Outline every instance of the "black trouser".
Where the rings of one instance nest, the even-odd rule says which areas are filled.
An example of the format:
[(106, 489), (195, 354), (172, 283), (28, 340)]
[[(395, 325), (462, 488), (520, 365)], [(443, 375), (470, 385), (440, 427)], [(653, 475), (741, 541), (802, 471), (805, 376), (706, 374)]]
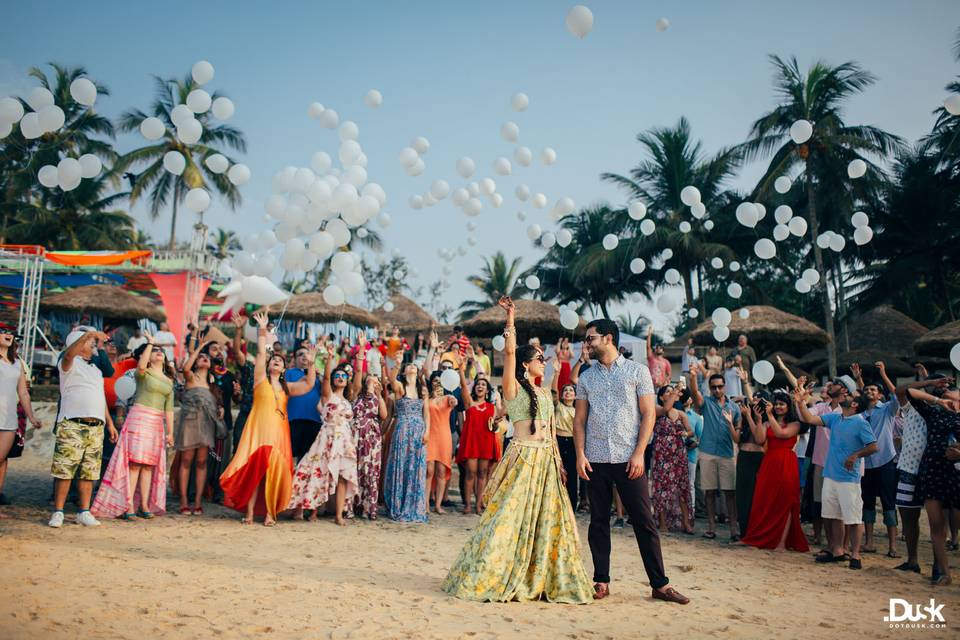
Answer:
[(314, 442), (321, 428), (322, 423), (312, 420), (297, 419), (289, 421), (291, 437), (291, 449), (294, 460), (297, 461), (307, 453)]
[(887, 463), (879, 467), (866, 469), (861, 479), (861, 487), (863, 503), (863, 519), (865, 524), (874, 524), (876, 520), (876, 499), (880, 497), (884, 526), (897, 526), (896, 498), (898, 478), (895, 459)]
[(250, 408), (241, 408), (236, 419), (233, 424), (232, 431), (233, 447), (233, 451), (236, 452), (245, 424), (250, 412)]
[(738, 454), (736, 464), (735, 500), (737, 509), (739, 530), (740, 536), (746, 536), (748, 531), (750, 514), (756, 486), (756, 481), (764, 456), (763, 451), (745, 451), (741, 450)]
[(589, 495), (591, 514), (588, 538), (594, 565), (594, 582), (610, 583), (609, 568), (611, 546), (610, 531), (610, 507), (615, 486), (627, 513), (631, 520), (644, 566), (651, 586), (655, 589), (665, 586), (669, 581), (665, 574), (658, 531), (652, 512), (646, 472), (640, 478), (633, 480), (627, 478), (627, 464), (591, 463), (592, 470), (589, 483)]
[(566, 476), (566, 486), (571, 505), (575, 511), (577, 507), (578, 487), (578, 477), (576, 467), (576, 454), (573, 436), (557, 436), (557, 442), (560, 456)]

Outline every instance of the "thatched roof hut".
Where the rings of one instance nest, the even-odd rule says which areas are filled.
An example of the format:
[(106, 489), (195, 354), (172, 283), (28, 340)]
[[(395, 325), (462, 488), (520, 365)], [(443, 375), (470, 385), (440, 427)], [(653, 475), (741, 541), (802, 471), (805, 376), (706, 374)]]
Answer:
[[(852, 364), (856, 363), (860, 365), (865, 377), (876, 379), (877, 370), (873, 363), (879, 361), (884, 361), (889, 377), (894, 380), (898, 377), (908, 377), (914, 374), (913, 365), (899, 358), (891, 352), (877, 349), (860, 349), (839, 353), (837, 357), (838, 373), (846, 373)], [(817, 350), (806, 355), (797, 362), (798, 366), (809, 369), (818, 375), (826, 375), (828, 367), (826, 350)]]
[(848, 325), (848, 342), (850, 350), (869, 349), (887, 352), (908, 360), (914, 359), (914, 342), (930, 331), (926, 327), (889, 305), (881, 305), (852, 319)]
[(947, 358), (951, 349), (955, 344), (960, 343), (960, 320), (940, 326), (925, 334), (914, 342), (913, 346), (917, 354), (923, 354), (933, 356), (940, 358)]
[[(560, 312), (559, 307), (540, 300), (513, 300), (516, 307), (515, 321), (517, 332), (518, 344), (522, 344), (533, 337), (538, 337), (543, 344), (555, 341), (562, 337), (583, 337), (586, 323), (582, 320), (575, 331), (564, 329), (560, 323)], [(501, 333), (504, 327), (506, 315), (502, 308), (496, 305), (479, 313), (462, 325), (467, 336), (491, 337)]]
[[(827, 333), (815, 324), (805, 319), (785, 312), (770, 306), (755, 305), (746, 307), (749, 312), (748, 318), (744, 319), (739, 316), (739, 310), (733, 311), (730, 326), (730, 336), (726, 342), (734, 345), (739, 334), (746, 334), (750, 343), (760, 355), (780, 349), (790, 352), (805, 352), (811, 349), (825, 346), (830, 341)], [(714, 322), (708, 319), (692, 330), (691, 335), (697, 345), (716, 345), (713, 335)]]
[(333, 307), (324, 302), (321, 292), (310, 292), (291, 296), (283, 315), (284, 319), (297, 320), (320, 323), (334, 323), (340, 321), (359, 327), (375, 327), (379, 324), (377, 318), (364, 309), (348, 304)]
[(166, 316), (162, 307), (146, 297), (137, 295), (117, 286), (109, 285), (87, 285), (40, 298), (41, 309), (70, 313), (90, 313), (110, 319), (135, 320), (144, 318), (159, 322), (165, 320)]
[(391, 296), (390, 301), (393, 305), (393, 311), (387, 311), (380, 307), (371, 312), (378, 320), (380, 324), (399, 327), (402, 333), (409, 333), (424, 332), (437, 324), (433, 317), (413, 300), (401, 294)]

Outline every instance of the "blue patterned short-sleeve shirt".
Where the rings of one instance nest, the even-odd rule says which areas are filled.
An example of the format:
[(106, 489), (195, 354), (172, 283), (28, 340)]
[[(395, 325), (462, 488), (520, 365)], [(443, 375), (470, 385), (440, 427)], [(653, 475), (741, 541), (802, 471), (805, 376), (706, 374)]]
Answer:
[(646, 365), (625, 358), (621, 355), (608, 367), (598, 362), (580, 375), (576, 392), (576, 399), (589, 401), (589, 407), (585, 432), (585, 455), (590, 462), (619, 464), (627, 462), (637, 446), (641, 421), (638, 400), (641, 396), (654, 394), (654, 390), (650, 372)]

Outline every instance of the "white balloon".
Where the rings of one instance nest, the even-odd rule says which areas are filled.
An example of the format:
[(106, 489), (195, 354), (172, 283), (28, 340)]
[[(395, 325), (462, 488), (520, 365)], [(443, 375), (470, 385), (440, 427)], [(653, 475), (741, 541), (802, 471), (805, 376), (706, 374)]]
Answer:
[(759, 218), (759, 212), (754, 204), (749, 202), (743, 202), (736, 208), (736, 219), (744, 226), (751, 228), (755, 228)]
[(529, 98), (525, 93), (519, 92), (513, 95), (511, 99), (511, 108), (517, 112), (521, 112), (527, 109), (529, 105)]
[(949, 353), (949, 358), (954, 369), (960, 370), (960, 343), (954, 345), (951, 349)]
[(682, 221), (679, 226), (679, 231), (684, 234), (689, 233), (692, 229), (691, 224), (687, 221)]
[(207, 157), (204, 161), (204, 163), (211, 172), (217, 174), (221, 174), (227, 171), (229, 167), (229, 162), (227, 158), (221, 154), (216, 153)]
[(802, 144), (808, 141), (812, 135), (813, 131), (813, 126), (808, 120), (800, 119), (793, 123), (790, 128), (790, 136), (794, 143), (798, 144)]
[(264, 277), (256, 275), (243, 277), (242, 286), (241, 299), (246, 303), (260, 305), (271, 305), (280, 303), (288, 298), (289, 294), (279, 288), (271, 281)]
[(948, 113), (955, 116), (960, 115), (960, 95), (956, 94), (953, 94), (944, 100), (944, 107)]
[(178, 104), (171, 110), (170, 115), (171, 120), (175, 128), (179, 126), (186, 121), (194, 118), (193, 112), (184, 104)]
[(254, 275), (270, 278), (269, 277), (276, 267), (277, 260), (272, 253), (266, 253), (257, 258), (254, 267)]
[(361, 195), (370, 195), (377, 199), (382, 208), (386, 204), (387, 196), (385, 190), (377, 183), (372, 182), (365, 184), (361, 191)]
[(647, 215), (647, 206), (642, 202), (637, 200), (629, 203), (627, 208), (629, 217), (634, 220), (641, 220)]
[(319, 231), (310, 237), (308, 244), (309, 250), (321, 259), (326, 259), (333, 254), (335, 244), (333, 235), (327, 231)]
[(532, 197), (531, 204), (536, 208), (540, 209), (545, 208), (548, 202), (546, 195), (542, 193), (538, 193)]
[(163, 167), (169, 172), (175, 175), (181, 176), (186, 166), (186, 161), (183, 155), (176, 151), (168, 151), (163, 158)]
[(714, 224), (713, 220), (706, 220), (703, 225), (706, 231), (710, 231), (714, 228)]
[(479, 189), (482, 194), (489, 196), (496, 192), (496, 182), (491, 178), (483, 178), (479, 184)]
[(360, 294), (363, 290), (365, 285), (362, 274), (354, 270), (339, 277), (338, 283), (344, 291), (344, 294), (354, 296)]
[(589, 34), (593, 27), (594, 18), (590, 9), (583, 5), (575, 5), (568, 13), (565, 19), (566, 26), (569, 32), (578, 38), (583, 39)]
[(308, 105), (308, 116), (312, 119), (319, 119), (323, 113), (325, 109), (324, 104), (317, 102), (313, 102)]
[(354, 256), (352, 252), (338, 252), (332, 257), (330, 267), (333, 273), (339, 276), (352, 271), (356, 265)]
[(842, 235), (836, 234), (831, 237), (829, 244), (830, 249), (836, 252), (840, 252), (844, 249), (846, 242), (845, 238)]
[(717, 257), (713, 257), (711, 260), (711, 266), (715, 269), (719, 269), (723, 268), (723, 261), (721, 258)]
[(188, 191), (185, 197), (184, 203), (188, 208), (196, 213), (201, 213), (209, 207), (211, 200), (208, 192), (201, 188), (195, 188)]
[(0, 123), (4, 122), (12, 124), (19, 122), (24, 115), (24, 110), (20, 101), (11, 97), (5, 97), (0, 100)]
[(819, 272), (815, 269), (811, 268), (806, 268), (802, 273), (801, 279), (811, 286), (816, 285), (820, 280), (820, 276)]
[(195, 114), (202, 114), (209, 110), (212, 104), (212, 99), (209, 93), (202, 89), (195, 89), (188, 94), (186, 100), (187, 107)]
[(503, 203), (503, 196), (498, 193), (492, 193), (489, 198), (491, 205), (495, 208), (501, 207)]
[(177, 138), (182, 142), (189, 145), (198, 143), (203, 133), (203, 128), (200, 122), (196, 118), (184, 119), (177, 128)]
[(542, 164), (547, 165), (551, 165), (555, 163), (557, 159), (557, 155), (555, 150), (550, 147), (545, 147), (541, 153), (541, 160)]
[(854, 213), (851, 217), (851, 221), (852, 225), (856, 228), (865, 227), (869, 225), (869, 217), (863, 211), (859, 211)]
[(476, 197), (480, 195), (480, 184), (476, 182), (472, 182), (467, 185), (468, 192), (472, 197)]
[(54, 132), (59, 130), (65, 124), (65, 115), (62, 109), (55, 105), (48, 105), (40, 110), (37, 115), (40, 128), (45, 132)]
[(656, 226), (653, 220), (649, 219), (644, 219), (640, 225), (640, 229), (641, 233), (645, 236), (650, 236), (655, 232)]
[(665, 262), (673, 257), (673, 249), (668, 247), (662, 251), (664, 252), (660, 254), (660, 258)]
[(527, 232), (528, 238), (532, 241), (536, 241), (542, 234), (542, 230), (539, 224), (532, 224), (527, 228)]
[(515, 194), (518, 200), (522, 201), (526, 201), (530, 195), (530, 189), (526, 184), (522, 184), (517, 186), (515, 190)]
[(612, 251), (618, 246), (619, 242), (619, 238), (614, 234), (608, 234), (603, 237), (602, 244), (603, 248), (608, 251)]
[(213, 79), (215, 73), (213, 65), (209, 62), (205, 60), (201, 60), (192, 65), (191, 74), (195, 82), (200, 85), (203, 85), (209, 82)]
[(732, 319), (732, 315), (728, 308), (722, 307), (718, 307), (712, 312), (711, 317), (712, 320), (715, 325), (724, 327), (728, 326)]
[(752, 368), (752, 375), (755, 380), (761, 384), (767, 385), (773, 380), (775, 371), (773, 365), (768, 361), (764, 360), (760, 360), (755, 362)]
[(572, 241), (572, 234), (569, 230), (565, 229), (561, 229), (556, 232), (556, 240), (558, 245), (562, 248), (567, 247)]
[(471, 157), (461, 157), (456, 163), (456, 170), (459, 175), (464, 178), (468, 178), (472, 176), (475, 170), (475, 163)]
[(738, 314), (741, 319), (745, 319), (749, 318), (750, 314), (750, 312), (748, 308), (744, 307), (739, 310)]
[(799, 216), (795, 216), (789, 220), (787, 225), (791, 233), (800, 238), (806, 234), (808, 227), (806, 219)]
[(792, 182), (790, 178), (785, 176), (780, 176), (775, 180), (774, 184), (774, 188), (776, 192), (782, 194), (786, 194), (790, 190), (792, 186)]
[(335, 284), (328, 285), (323, 291), (322, 295), (324, 302), (331, 306), (336, 307), (342, 305), (345, 301), (345, 293), (341, 287)]
[(569, 331), (575, 331), (580, 321), (579, 314), (574, 310), (570, 308), (560, 310), (560, 323), (563, 328)]
[(43, 87), (36, 87), (30, 91), (26, 99), (27, 104), (36, 112), (38, 112), (45, 107), (54, 104), (54, 96), (49, 90)]
[(407, 147), (402, 149), (399, 155), (399, 162), (405, 169), (409, 169), (414, 166), (420, 160), (419, 155), (416, 150), (411, 147)]
[(479, 215), (482, 209), (482, 202), (477, 198), (472, 197), (464, 204), (463, 209), (464, 213), (469, 216), (474, 216)]
[(816, 243), (819, 248), (824, 249), (829, 248), (830, 239), (832, 236), (832, 231), (825, 231), (819, 235), (816, 239)]
[(783, 224), (778, 224), (774, 227), (773, 234), (774, 241), (781, 242), (787, 239), (790, 235), (790, 231), (787, 225)]
[(126, 402), (131, 399), (136, 391), (136, 383), (132, 375), (126, 374), (128, 375), (122, 375), (116, 379), (114, 386), (114, 392), (118, 399), (124, 402)]
[(809, 292), (812, 288), (809, 283), (802, 279), (798, 279), (795, 284), (795, 288), (799, 293), (804, 294)]
[(247, 276), (253, 274), (255, 262), (252, 254), (247, 251), (243, 251), (238, 253), (234, 256), (233, 263), (234, 268), (243, 275)]
[(526, 277), (524, 282), (526, 287), (531, 290), (537, 290), (540, 286), (540, 279), (535, 275), (530, 275)]
[(81, 166), (81, 178), (91, 179), (96, 177), (102, 172), (102, 162), (95, 154), (84, 154), (79, 157), (78, 160)]
[(259, 245), (263, 250), (268, 251), (277, 244), (277, 239), (275, 233), (269, 229), (265, 229), (259, 234)]
[(449, 368), (442, 372), (440, 378), (441, 386), (446, 390), (451, 392), (457, 389), (460, 385), (460, 377), (458, 371), (452, 368)]
[(430, 193), (438, 200), (442, 200), (449, 194), (450, 190), (449, 184), (446, 181), (442, 180), (436, 180), (431, 186)]
[(371, 108), (377, 108), (382, 105), (383, 101), (383, 97), (380, 91), (374, 89), (370, 89), (364, 97), (364, 101), (367, 106)]
[(731, 298), (738, 299), (742, 296), (742, 288), (740, 284), (735, 282), (729, 284), (727, 288), (727, 293)]
[(692, 216), (697, 219), (702, 219), (706, 214), (706, 207), (702, 202), (698, 202), (690, 207)]
[[(505, 346), (505, 339), (502, 335), (498, 335), (493, 337), (491, 343), (493, 347), (496, 351), (502, 351)], [(452, 370), (451, 368), (447, 370)]]
[(572, 198), (568, 197), (563, 197), (558, 200), (556, 204), (556, 208), (560, 214), (565, 215), (573, 213), (576, 209), (576, 203)]
[(335, 110), (327, 108), (322, 112), (318, 118), (318, 121), (321, 127), (329, 129), (336, 128), (339, 122), (339, 115)]
[(430, 143), (427, 138), (422, 136), (418, 136), (411, 142), (411, 146), (420, 154), (425, 154), (429, 151), (430, 147)]
[(664, 274), (665, 281), (669, 284), (674, 285), (680, 282), (681, 277), (679, 271), (673, 268), (669, 268)]
[(775, 221), (779, 224), (787, 224), (793, 216), (793, 212), (791, 207), (787, 205), (780, 205), (775, 209), (774, 214)]
[(715, 326), (713, 330), (713, 336), (716, 342), (722, 343), (728, 339), (730, 334), (730, 329), (726, 326)]
[(229, 98), (223, 97), (219, 97), (213, 100), (211, 110), (215, 118), (222, 120), (228, 120), (235, 112), (235, 105)]
[(685, 186), (681, 191), (680, 196), (681, 202), (685, 205), (689, 207), (701, 202), (701, 195), (698, 189), (694, 186)]
[(856, 228), (853, 235), (854, 241), (859, 247), (870, 242), (873, 236), (873, 230), (868, 226), (864, 226)]
[(308, 273), (313, 271), (319, 263), (319, 257), (311, 252), (305, 252), (301, 258), (299, 266), (301, 271)]
[(671, 296), (667, 294), (663, 294), (657, 299), (656, 304), (657, 309), (662, 313), (671, 313), (676, 307), (676, 303)]
[(867, 164), (861, 159), (855, 159), (848, 164), (847, 170), (848, 176), (852, 179), (858, 179), (864, 176), (867, 170)]
[(470, 199), (470, 195), (467, 189), (461, 187), (453, 191), (451, 198), (452, 201), (455, 206), (462, 206)]
[(504, 157), (498, 157), (493, 164), (493, 170), (497, 175), (506, 176), (510, 175), (512, 171), (512, 167), (510, 161)]
[(542, 234), (540, 239), (542, 247), (547, 250), (551, 249), (556, 243), (556, 237), (551, 231), (547, 231)]
[(227, 173), (228, 178), (233, 185), (240, 186), (249, 181), (251, 177), (251, 171), (245, 164), (239, 163), (230, 167)]
[(41, 184), (42, 185), (48, 188), (52, 188), (58, 186), (59, 182), (59, 176), (57, 167), (53, 165), (44, 165), (38, 172), (38, 179)]
[(501, 137), (506, 141), (511, 142), (518, 142), (520, 132), (519, 127), (515, 122), (509, 121), (501, 125), (500, 132)]
[(757, 211), (757, 217), (758, 221), (763, 219), (766, 214), (766, 207), (762, 204), (758, 202), (755, 202), (754, 205)]
[(528, 147), (522, 146), (515, 148), (514, 155), (514, 160), (520, 165), (525, 167), (530, 165), (532, 163), (533, 157), (532, 151)]
[(347, 183), (340, 183), (333, 191), (331, 198), (331, 202), (334, 207), (345, 207), (357, 201), (359, 197), (357, 189), (354, 185)]
[(658, 32), (663, 32), (667, 30), (670, 26), (670, 22), (666, 17), (661, 17), (655, 22), (655, 27)]
[(293, 190), (303, 193), (312, 186), (317, 177), (311, 170), (305, 167), (299, 167), (293, 175)]
[(344, 121), (340, 126), (338, 130), (339, 137), (342, 142), (347, 140), (354, 141), (358, 140), (359, 136), (359, 127), (354, 121)]
[(776, 246), (774, 242), (767, 238), (762, 238), (757, 240), (754, 246), (754, 253), (760, 258), (765, 260), (773, 258), (776, 254)]
[(423, 208), (424, 204), (424, 200), (422, 196), (418, 195), (412, 195), (408, 200), (408, 204), (411, 208), (415, 210), (419, 210)]
[(740, 270), (741, 266), (739, 262), (735, 261), (731, 261), (729, 265), (729, 270), (732, 272), (736, 272)]

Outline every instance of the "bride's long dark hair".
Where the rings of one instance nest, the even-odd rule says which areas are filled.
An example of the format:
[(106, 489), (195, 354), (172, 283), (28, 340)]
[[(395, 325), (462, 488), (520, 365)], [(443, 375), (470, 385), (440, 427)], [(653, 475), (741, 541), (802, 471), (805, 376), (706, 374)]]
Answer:
[(538, 400), (535, 388), (531, 382), (526, 376), (526, 371), (523, 365), (532, 361), (536, 356), (540, 354), (540, 349), (535, 346), (529, 344), (518, 347), (516, 351), (516, 361), (515, 374), (518, 384), (525, 390), (528, 395), (531, 420), (531, 433), (536, 433), (535, 421), (538, 411)]

